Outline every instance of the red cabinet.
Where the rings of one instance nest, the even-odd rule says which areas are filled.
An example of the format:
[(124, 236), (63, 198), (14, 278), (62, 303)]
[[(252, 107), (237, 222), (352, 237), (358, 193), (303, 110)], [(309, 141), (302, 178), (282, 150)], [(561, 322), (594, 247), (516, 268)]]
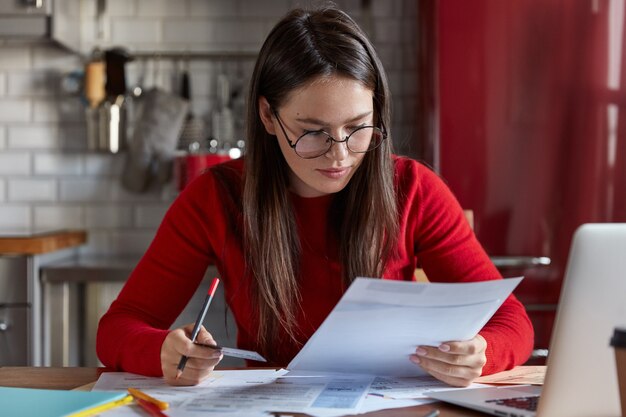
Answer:
[(491, 256), (549, 257), (553, 262), (548, 266), (501, 267), (504, 276), (523, 274), (526, 278), (516, 293), (527, 307), (536, 329), (536, 348), (547, 348), (573, 231), (579, 224), (589, 222), (626, 221), (626, 98), (623, 85), (626, 53), (624, 31), (624, 0), (535, 0), (513, 1), (491, 0), (441, 0), (422, 6), (434, 16), (431, 40), (435, 44), (436, 104), (439, 120), (439, 136), (435, 140), (434, 165), (458, 197), (463, 207), (474, 211), (476, 233)]

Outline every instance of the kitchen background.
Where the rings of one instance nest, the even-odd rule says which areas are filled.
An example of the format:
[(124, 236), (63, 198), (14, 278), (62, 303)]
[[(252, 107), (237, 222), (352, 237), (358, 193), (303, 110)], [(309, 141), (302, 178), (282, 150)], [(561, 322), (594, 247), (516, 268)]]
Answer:
[[(24, 42), (0, 40), (0, 229), (33, 228), (86, 228), (90, 240), (79, 250), (82, 255), (141, 254), (147, 247), (176, 192), (172, 183), (164, 187), (154, 187), (145, 193), (137, 194), (125, 190), (119, 182), (125, 155), (98, 154), (87, 150), (84, 104), (76, 95), (64, 91), (64, 83), (72, 72), (81, 71), (92, 48), (122, 46), (132, 51), (257, 51), (272, 25), (291, 7), (299, 3), (288, 0), (108, 0), (102, 20), (96, 18), (96, 0), (81, 0), (80, 16), (81, 55), (47, 42)], [(411, 0), (374, 1), (365, 12), (361, 1), (347, 0), (336, 2), (368, 29), (388, 72), (394, 99), (393, 133), (400, 151), (410, 152), (411, 112), (415, 105), (415, 84), (416, 56), (413, 30), (416, 10)], [(253, 60), (227, 61), (195, 59), (188, 62), (191, 81), (191, 104), (194, 114), (204, 118), (209, 125), (216, 102), (216, 75), (222, 72), (228, 75), (234, 89), (245, 92), (245, 83), (252, 69)], [(159, 86), (167, 91), (178, 93), (180, 82), (172, 80), (185, 60), (154, 59), (132, 61), (127, 66), (127, 85), (135, 87), (144, 73), (143, 86)], [(104, 33), (102, 40), (97, 38), (100, 26)]]

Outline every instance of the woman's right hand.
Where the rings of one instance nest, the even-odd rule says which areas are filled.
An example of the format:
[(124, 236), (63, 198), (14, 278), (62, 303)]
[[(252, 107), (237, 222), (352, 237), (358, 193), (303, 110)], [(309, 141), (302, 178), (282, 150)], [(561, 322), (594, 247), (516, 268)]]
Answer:
[[(191, 333), (195, 324), (189, 324), (180, 328), (170, 331), (163, 343), (161, 349), (161, 365), (165, 381), (171, 385), (185, 386), (196, 385), (208, 377), (223, 356), (220, 351), (194, 344), (191, 340)], [(218, 345), (211, 335), (202, 325), (196, 339), (198, 342), (203, 344)], [(176, 378), (178, 365), (183, 355), (188, 357), (185, 367), (179, 378)]]

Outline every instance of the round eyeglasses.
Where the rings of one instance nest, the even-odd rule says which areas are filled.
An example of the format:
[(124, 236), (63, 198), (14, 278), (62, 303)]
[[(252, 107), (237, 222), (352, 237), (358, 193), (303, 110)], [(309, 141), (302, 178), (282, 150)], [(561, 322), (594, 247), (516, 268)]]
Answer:
[(336, 139), (328, 133), (322, 130), (307, 131), (294, 142), (290, 140), (285, 128), (276, 110), (272, 110), (290, 147), (294, 150), (297, 155), (305, 159), (311, 159), (319, 157), (327, 153), (331, 148), (334, 143), (346, 143), (347, 148), (350, 152), (357, 153), (364, 153), (376, 149), (387, 137), (386, 129), (373, 126), (362, 126), (358, 127), (342, 140)]

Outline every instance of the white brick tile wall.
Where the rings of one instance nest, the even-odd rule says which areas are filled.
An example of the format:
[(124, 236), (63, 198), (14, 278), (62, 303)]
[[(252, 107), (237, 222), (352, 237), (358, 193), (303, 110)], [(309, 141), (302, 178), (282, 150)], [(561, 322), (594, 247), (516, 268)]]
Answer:
[(31, 227), (31, 208), (27, 205), (0, 205), (0, 230), (2, 229), (6, 230), (27, 228)]
[(158, 20), (140, 20), (114, 20), (112, 23), (112, 38), (113, 42), (124, 42), (129, 39), (132, 39), (134, 43), (157, 43), (161, 40), (160, 31), (160, 25)]
[(209, 43), (214, 39), (214, 34), (216, 30), (212, 25), (203, 20), (196, 20), (192, 21), (185, 19), (178, 19), (174, 20), (167, 20), (163, 22), (163, 41), (167, 43), (188, 43), (190, 38), (196, 40), (196, 42)]
[(116, 17), (126, 17), (135, 15), (136, 11), (136, 0), (107, 0), (107, 8), (106, 12), (109, 16)]
[(0, 122), (25, 122), (31, 120), (31, 104), (29, 100), (25, 99), (0, 99)]
[(391, 70), (399, 68), (397, 63), (398, 61), (396, 58), (397, 55), (394, 50), (390, 49), (382, 49), (377, 51), (380, 59), (387, 73)]
[(71, 179), (69, 178), (60, 180), (60, 197), (61, 201), (76, 202), (95, 202), (110, 201), (112, 192), (113, 184), (113, 180), (84, 178), (78, 179)]
[(0, 175), (27, 175), (31, 173), (31, 158), (29, 153), (15, 153), (2, 151), (4, 152), (0, 152)]
[(17, 47), (12, 46), (8, 47), (4, 46), (0, 46), (0, 69), (29, 69), (31, 66), (31, 54), (29, 48)]
[(111, 246), (110, 250), (116, 254), (126, 256), (139, 255), (144, 253), (152, 241), (153, 238), (156, 231), (129, 231), (127, 232), (121, 231), (119, 232), (110, 233), (110, 240), (109, 242)]
[(415, 96), (417, 82), (417, 78), (416, 74), (407, 73), (406, 71), (402, 71), (400, 77), (402, 85), (399, 91), (400, 93), (400, 97), (405, 98), (411, 96)]
[(378, 18), (390, 17), (395, 16), (401, 16), (402, 12), (401, 8), (400, 1), (396, 0), (387, 0), (383, 1), (372, 1), (372, 14)]
[(232, 17), (237, 15), (237, 2), (232, 0), (213, 0), (209, 1), (205, 0), (189, 0), (189, 16), (198, 17)]
[(93, 230), (93, 229), (89, 231), (87, 239), (87, 243), (83, 245), (79, 248), (79, 252), (80, 256), (85, 256), (107, 254), (111, 255), (112, 254), (109, 236), (110, 231), (102, 230)]
[(125, 156), (122, 154), (118, 155), (100, 154), (87, 154), (84, 158), (84, 173), (90, 176), (113, 176), (117, 178), (121, 175)]
[(32, 65), (34, 69), (39, 69), (44, 70), (52, 68), (60, 71), (69, 72), (81, 69), (84, 64), (83, 59), (80, 55), (68, 53), (68, 51), (60, 47), (53, 45), (37, 45), (32, 48)]
[(387, 71), (389, 87), (391, 91), (397, 94), (401, 94), (402, 90), (402, 82), (401, 84), (402, 71), (394, 70), (388, 71), (390, 70)]
[(57, 153), (53, 154), (34, 154), (34, 173), (37, 175), (56, 175), (60, 176), (71, 175), (81, 175), (83, 172), (82, 156), (74, 154), (64, 154)]
[(416, 18), (419, 14), (418, 7), (418, 2), (409, 0), (410, 1), (403, 1), (401, 7), (402, 16), (407, 16)]
[(277, 19), (283, 16), (289, 8), (289, 0), (276, 0), (254, 1), (249, 0), (247, 1), (242, 1), (240, 4), (239, 16), (244, 18), (251, 17), (257, 18), (260, 17), (269, 17)]
[(415, 96), (411, 96), (404, 99), (403, 108), (401, 113), (403, 116), (403, 122), (410, 123), (413, 119), (417, 111), (417, 100)]
[[(62, 77), (73, 71), (82, 71), (84, 57), (47, 43), (17, 43), (0, 40), (0, 228), (31, 227), (83, 227), (88, 230), (89, 243), (80, 250), (81, 254), (141, 254), (148, 246), (167, 209), (177, 194), (172, 184), (153, 186), (147, 193), (135, 194), (122, 188), (120, 180), (124, 157), (87, 152), (84, 108), (79, 99), (61, 91)], [(95, 10), (96, 0), (81, 0), (81, 50), (87, 55), (95, 45), (103, 49), (121, 45), (136, 51), (174, 50), (183, 51), (255, 51), (277, 20), (290, 7), (301, 5), (307, 7), (319, 0), (107, 0), (107, 11), (103, 17), (104, 35), (98, 38)], [(415, 105), (407, 86), (414, 89), (414, 18), (416, 8), (411, 0), (376, 0), (372, 5), (376, 48), (390, 73), (394, 103), (393, 132), (400, 140), (409, 143), (412, 133), (411, 116)], [(195, 114), (208, 120), (215, 103), (215, 75), (223, 72), (244, 80), (251, 74), (254, 62), (235, 63), (210, 60), (191, 60), (188, 65), (192, 78), (192, 108)], [(144, 87), (156, 85), (177, 92), (180, 82), (172, 82), (174, 76), (183, 66), (183, 62), (160, 59), (157, 80), (152, 59), (144, 69), (138, 60), (128, 66), (128, 86), (135, 86), (141, 74), (145, 74)], [(338, 4), (362, 24), (361, 0), (337, 0)]]
[(44, 206), (34, 206), (34, 226), (37, 228), (48, 229), (71, 228), (80, 228), (84, 227), (83, 216), (83, 210), (81, 206), (55, 205), (48, 205)]
[(405, 74), (414, 76), (414, 78), (417, 78), (418, 59), (417, 48), (416, 44), (408, 44), (400, 48), (396, 53), (401, 54), (401, 68), (404, 70)]
[(206, 70), (197, 70), (190, 73), (190, 82), (192, 100), (198, 97), (208, 96), (212, 96), (216, 94), (216, 71)]
[(250, 50), (256, 50), (260, 48), (263, 41), (269, 32), (266, 22), (248, 21), (245, 25), (245, 30), (242, 30), (241, 23), (234, 21), (219, 21), (216, 25), (217, 31), (214, 38), (216, 43), (231, 44), (238, 43), (242, 45), (251, 45)]
[(376, 19), (375, 23), (376, 39), (377, 43), (388, 43), (397, 44), (401, 39), (402, 28), (396, 19), (386, 19), (382, 18), (380, 19)]
[(163, 41), (167, 43), (184, 43), (188, 42), (190, 37), (194, 39), (197, 44), (203, 44), (205, 48), (210, 50), (239, 49), (243, 48), (253, 50), (258, 49), (267, 34), (267, 28), (263, 21), (250, 21), (246, 23), (245, 30), (241, 30), (241, 25), (239, 21), (232, 19), (208, 20), (185, 20), (181, 19), (177, 20), (172, 19), (164, 21), (163, 26)]
[(39, 71), (17, 72), (12, 72), (8, 73), (8, 89), (7, 94), (10, 96), (53, 96), (59, 94), (60, 77), (57, 72), (48, 70), (37, 70)]
[(91, 18), (95, 17), (96, 13), (96, 0), (81, 0), (81, 17), (85, 20), (93, 20), (91, 19), (84, 19), (87, 18)]
[[(144, 17), (161, 17), (165, 16), (170, 17), (179, 17), (187, 15), (187, 2), (183, 0), (176, 1), (168, 0), (138, 0), (137, 5), (137, 15)], [(213, 3), (213, 1), (205, 1), (205, 3)]]
[(42, 124), (37, 125), (33, 124), (28, 125), (10, 126), (8, 128), (8, 148), (13, 149), (51, 149), (59, 147), (58, 134), (58, 130), (54, 125), (50, 124), (46, 125)]
[(162, 201), (161, 190), (153, 186), (143, 193), (137, 193), (131, 192), (122, 187), (121, 180), (117, 179), (111, 182), (111, 200), (114, 201), (124, 203), (135, 203), (158, 202)]
[(30, 202), (51, 201), (55, 201), (57, 196), (57, 185), (56, 180), (50, 179), (10, 179), (8, 182), (8, 200), (14, 202)]
[(88, 228), (108, 229), (115, 228), (127, 228), (132, 227), (132, 206), (108, 205), (103, 205), (101, 206), (89, 206), (85, 207), (85, 223)]
[[(359, 23), (358, 19), (362, 16), (362, 5), (361, 7), (362, 0), (340, 0), (335, 2), (341, 9), (347, 13), (354, 19)], [(290, 6), (293, 8), (298, 7), (302, 7), (307, 8), (311, 6), (319, 3), (324, 1), (311, 2), (306, 0), (292, 0)], [(388, 0), (384, 0), (385, 2)]]
[(110, 40), (110, 22), (108, 18), (103, 19), (102, 26), (103, 34), (104, 38), (100, 40), (98, 31), (100, 27), (92, 16), (87, 16), (80, 21), (80, 35), (83, 51), (91, 51), (96, 42), (104, 49), (107, 47)]
[(86, 128), (84, 124), (78, 123), (65, 123), (60, 125), (58, 134), (59, 138), (60, 147), (65, 150), (78, 151), (87, 149)]
[(135, 208), (135, 226), (141, 228), (152, 228), (156, 229), (160, 224), (162, 220), (170, 205), (168, 204), (160, 204), (158, 205), (140, 205)]
[(61, 98), (49, 99), (33, 99), (33, 109), (32, 120), (36, 122), (84, 122), (84, 108), (77, 97), (59, 97)]
[(192, 97), (191, 105), (191, 109), (194, 115), (199, 117), (203, 117), (207, 122), (207, 130), (210, 130), (210, 116), (213, 110), (216, 106), (215, 100), (213, 98), (205, 97)]

